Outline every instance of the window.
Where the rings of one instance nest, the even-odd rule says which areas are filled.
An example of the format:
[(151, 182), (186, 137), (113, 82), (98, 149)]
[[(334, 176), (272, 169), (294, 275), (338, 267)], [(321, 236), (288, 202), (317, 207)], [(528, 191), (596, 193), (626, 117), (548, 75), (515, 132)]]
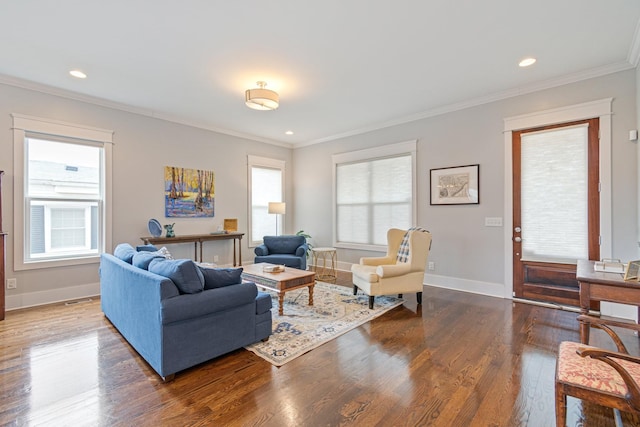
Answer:
[(393, 227), (407, 229), (415, 223), (416, 211), (415, 202), (415, 164), (416, 140), (360, 151), (333, 155), (334, 173), (334, 240), (337, 247), (379, 250), (386, 245), (386, 234), (388, 229)]
[(276, 229), (280, 231), (280, 235), (284, 229), (282, 215), (268, 214), (268, 202), (284, 202), (285, 162), (278, 160), (253, 156), (248, 156), (249, 207), (250, 205), (249, 220), (250, 223), (248, 229), (250, 230), (249, 245), (254, 246), (261, 244), (264, 235), (276, 235)]
[(17, 115), (13, 115), (14, 123), (14, 159), (16, 190), (14, 207), (15, 235), (25, 237), (15, 240), (15, 270), (96, 262), (99, 256), (110, 243), (108, 228), (110, 215), (108, 214), (110, 185), (109, 171), (112, 132)]

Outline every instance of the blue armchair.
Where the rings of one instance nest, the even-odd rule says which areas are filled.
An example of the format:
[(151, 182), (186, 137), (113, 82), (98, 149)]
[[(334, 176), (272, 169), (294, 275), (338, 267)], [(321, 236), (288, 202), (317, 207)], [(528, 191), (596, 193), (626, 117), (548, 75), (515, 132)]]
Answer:
[(308, 247), (305, 237), (297, 235), (283, 235), (279, 236), (264, 236), (262, 245), (257, 246), (254, 250), (256, 256), (253, 262), (258, 263), (263, 262), (291, 267), (303, 270), (306, 270), (306, 255)]

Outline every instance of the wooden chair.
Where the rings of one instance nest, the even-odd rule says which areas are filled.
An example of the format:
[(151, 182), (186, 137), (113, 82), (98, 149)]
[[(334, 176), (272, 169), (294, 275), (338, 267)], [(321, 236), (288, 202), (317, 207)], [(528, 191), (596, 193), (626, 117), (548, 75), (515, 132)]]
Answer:
[(616, 425), (622, 427), (622, 422), (619, 411), (634, 413), (640, 413), (640, 357), (631, 356), (617, 334), (612, 330), (610, 326), (619, 326), (640, 331), (640, 326), (633, 324), (605, 320), (585, 315), (580, 315), (578, 320), (596, 328), (604, 330), (613, 340), (617, 346), (618, 352), (606, 350), (583, 344), (572, 342), (561, 342), (559, 349), (556, 370), (555, 388), (556, 394), (556, 427), (566, 426), (566, 397), (571, 396), (607, 407), (613, 408)]

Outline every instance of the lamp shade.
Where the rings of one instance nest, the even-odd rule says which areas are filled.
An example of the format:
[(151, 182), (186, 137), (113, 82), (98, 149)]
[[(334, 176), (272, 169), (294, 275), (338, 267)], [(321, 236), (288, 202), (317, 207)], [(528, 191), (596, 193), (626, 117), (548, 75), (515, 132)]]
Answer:
[(284, 202), (269, 202), (268, 205), (268, 213), (271, 214), (285, 214), (286, 212), (286, 203)]
[(257, 82), (259, 88), (245, 90), (245, 103), (250, 108), (258, 110), (274, 110), (278, 108), (279, 104), (279, 95), (275, 92), (265, 88), (266, 84), (265, 82)]

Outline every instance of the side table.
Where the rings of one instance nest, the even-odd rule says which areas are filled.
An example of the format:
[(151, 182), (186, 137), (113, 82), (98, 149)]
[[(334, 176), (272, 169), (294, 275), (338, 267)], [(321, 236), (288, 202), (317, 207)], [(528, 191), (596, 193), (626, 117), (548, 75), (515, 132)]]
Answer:
[(335, 248), (327, 247), (311, 247), (313, 265), (317, 280), (336, 281), (337, 277), (336, 267), (337, 261), (337, 252)]

